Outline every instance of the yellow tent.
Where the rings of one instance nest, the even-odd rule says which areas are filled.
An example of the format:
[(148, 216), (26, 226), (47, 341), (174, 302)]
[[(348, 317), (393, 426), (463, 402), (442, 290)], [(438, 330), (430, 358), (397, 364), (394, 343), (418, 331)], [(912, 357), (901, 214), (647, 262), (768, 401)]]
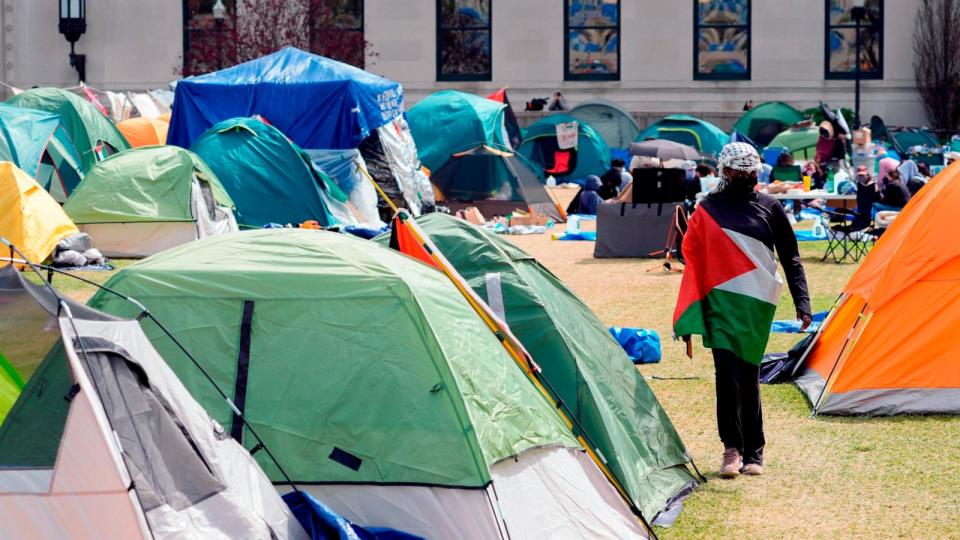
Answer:
[[(44, 261), (52, 252), (60, 240), (79, 231), (55, 200), (34, 179), (10, 162), (0, 162), (0, 237), (5, 238), (19, 249), (28, 260), (37, 263)], [(9, 263), (0, 261), (0, 267)], [(10, 254), (4, 252), (1, 256), (6, 257)]]

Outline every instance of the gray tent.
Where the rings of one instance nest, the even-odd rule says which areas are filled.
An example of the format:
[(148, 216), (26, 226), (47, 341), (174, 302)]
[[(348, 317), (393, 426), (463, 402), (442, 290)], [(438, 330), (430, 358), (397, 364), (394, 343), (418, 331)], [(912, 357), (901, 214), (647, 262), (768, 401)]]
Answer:
[[(152, 346), (136, 320), (122, 320), (59, 297), (51, 288), (33, 285), (9, 265), (0, 270), (0, 319), (5, 322), (0, 340), (12, 362), (31, 364), (39, 350), (12, 346), (19, 335), (52, 347), (34, 372), (0, 428), (0, 538), (308, 538), (304, 530), (250, 454), (200, 407)], [(32, 304), (35, 312), (22, 319), (23, 307)]]
[(569, 115), (593, 127), (611, 148), (628, 148), (631, 142), (635, 140), (641, 131), (639, 126), (626, 110), (612, 102), (600, 100), (591, 100), (579, 104), (570, 111)]

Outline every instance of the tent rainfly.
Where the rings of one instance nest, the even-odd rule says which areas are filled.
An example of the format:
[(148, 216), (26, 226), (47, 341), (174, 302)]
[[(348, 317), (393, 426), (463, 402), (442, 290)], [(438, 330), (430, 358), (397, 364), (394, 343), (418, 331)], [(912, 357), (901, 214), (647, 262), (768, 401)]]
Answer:
[[(322, 156), (330, 152), (352, 151), (359, 164), (366, 167), (388, 195), (418, 215), (423, 204), (433, 204), (433, 193), (429, 181), (421, 171), (415, 144), (403, 112), (403, 92), (400, 84), (355, 67), (287, 46), (272, 54), (219, 71), (184, 79), (177, 84), (167, 143), (188, 147), (215, 124), (236, 117), (261, 116), (305, 150)], [(376, 194), (363, 173), (355, 166), (343, 169), (345, 175), (334, 179), (358, 209), (357, 220), (376, 219)]]
[(623, 149), (628, 148), (641, 132), (638, 124), (628, 112), (615, 103), (602, 100), (591, 100), (580, 103), (570, 111), (569, 115), (593, 127), (603, 138), (609, 147)]
[(126, 151), (111, 157), (95, 166), (63, 207), (66, 212), (83, 231), (88, 232), (104, 255), (115, 257), (144, 257), (195, 239), (239, 230), (233, 212), (233, 202), (215, 175), (196, 154), (175, 146), (147, 146)]
[[(172, 333), (189, 346), (203, 344), (205, 365), (221, 387), (233, 389), (233, 399), (296, 483), (357, 524), (388, 526), (430, 538), (538, 538), (589, 533), (593, 537), (632, 538), (645, 536), (645, 529), (595, 463), (587, 455), (552, 404), (534, 386), (450, 281), (431, 267), (375, 243), (332, 232), (291, 229), (265, 229), (205, 239), (164, 252), (116, 273), (106, 286), (139, 299), (158, 319), (179, 321)], [(233, 420), (232, 408), (205, 387), (170, 340), (145, 320), (144, 330), (199, 402), (237, 438), (245, 441), (247, 428)], [(135, 308), (111, 295), (98, 292), (90, 304), (120, 316)], [(272, 479), (280, 479), (277, 469), (259, 452), (256, 457)]]
[[(566, 404), (605, 457), (611, 470), (645, 517), (651, 521), (670, 504), (690, 493), (697, 482), (686, 466), (691, 460), (672, 423), (641, 375), (601, 322), (575, 294), (530, 255), (488, 231), (447, 215), (435, 213), (417, 219), (417, 223), (475, 292), (497, 311), (528, 350), (555, 392), (553, 398)], [(383, 235), (376, 240), (383, 245), (389, 244), (390, 235)]]
[(511, 149), (506, 128), (505, 117), (506, 104), (456, 90), (443, 90), (426, 97), (410, 109), (408, 116), (411, 132), (417, 145), (420, 161), (430, 170), (436, 172), (455, 154), (485, 145), (495, 148)]
[(83, 177), (83, 170), (80, 158), (58, 116), (47, 112), (8, 105), (0, 104), (0, 161), (9, 161), (34, 178), (59, 202), (64, 202)]
[(276, 128), (256, 118), (236, 118), (216, 124), (194, 143), (191, 149), (202, 158), (216, 174), (236, 203), (239, 224), (249, 227), (261, 227), (269, 223), (296, 224), (315, 219), (323, 226), (335, 225), (338, 221), (331, 213), (331, 206), (343, 207), (346, 197), (329, 178), (315, 166), (308, 155)]
[[(52, 253), (60, 241), (79, 231), (58, 203), (33, 178), (10, 162), (0, 162), (0, 236), (19, 247), (29, 262), (41, 263)], [(7, 261), (0, 261), (0, 267), (8, 265)], [(4, 251), (2, 257), (9, 257), (10, 253)]]
[(733, 125), (733, 131), (745, 135), (759, 146), (763, 147), (768, 145), (776, 136), (791, 126), (805, 120), (804, 114), (784, 102), (774, 101), (763, 103), (752, 108), (743, 114), (739, 120)]
[(667, 116), (651, 124), (639, 134), (635, 141), (639, 142), (648, 139), (666, 139), (693, 147), (703, 156), (715, 158), (719, 155), (723, 146), (730, 142), (730, 136), (718, 127), (704, 120), (686, 114), (676, 114)]
[[(518, 150), (518, 153), (545, 170), (545, 174), (552, 174), (559, 182), (578, 180), (592, 174), (601, 176), (610, 166), (610, 149), (599, 133), (587, 124), (565, 114), (555, 114), (537, 121), (527, 129), (523, 143)], [(561, 148), (557, 131), (576, 122), (577, 135), (575, 145), (571, 148)]]
[(166, 143), (169, 126), (169, 118), (167, 115), (155, 118), (139, 117), (132, 118), (119, 122), (117, 126), (133, 148), (154, 145), (161, 145)]
[(960, 208), (960, 163), (954, 163), (935, 177), (913, 197), (886, 232), (881, 237), (851, 278), (813, 345), (796, 383), (818, 414), (853, 415), (937, 414), (960, 414), (960, 372), (957, 368), (960, 346), (956, 338), (960, 330), (960, 245), (950, 239)]

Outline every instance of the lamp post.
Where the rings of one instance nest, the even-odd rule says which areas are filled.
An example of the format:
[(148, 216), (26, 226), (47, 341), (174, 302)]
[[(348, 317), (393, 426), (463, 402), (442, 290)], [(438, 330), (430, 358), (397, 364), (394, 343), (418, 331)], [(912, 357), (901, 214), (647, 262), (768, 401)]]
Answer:
[(70, 44), (70, 65), (77, 70), (80, 82), (84, 82), (85, 78), (85, 55), (75, 53), (75, 44), (86, 31), (85, 14), (85, 0), (59, 0), (59, 32), (64, 35), (66, 39)]
[(217, 68), (218, 70), (222, 69), (223, 51), (223, 45), (222, 41), (223, 31), (223, 27), (226, 15), (226, 8), (222, 1), (223, 0), (217, 0), (212, 9), (212, 13), (217, 30), (217, 43), (218, 55)]
[(855, 109), (854, 128), (858, 130), (861, 126), (860, 105), (861, 100), (860, 96), (861, 92), (861, 50), (862, 44), (861, 33), (862, 23), (866, 15), (865, 0), (853, 0), (852, 4), (851, 15), (855, 23)]

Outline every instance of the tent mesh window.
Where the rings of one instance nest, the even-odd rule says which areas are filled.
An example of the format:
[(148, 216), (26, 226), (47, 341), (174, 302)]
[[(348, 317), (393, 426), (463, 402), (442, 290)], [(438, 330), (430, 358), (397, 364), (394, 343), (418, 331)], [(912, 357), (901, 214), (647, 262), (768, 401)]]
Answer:
[(437, 81), (490, 81), (492, 72), (491, 33), (491, 0), (437, 0)]
[(565, 59), (564, 64), (565, 80), (620, 80), (620, 0), (564, 0), (565, 48), (564, 55)]
[(749, 80), (751, 76), (751, 46), (750, 42), (751, 30), (751, 0), (694, 0), (694, 80)]
[[(853, 0), (825, 0), (826, 7), (825, 36), (825, 79), (854, 79), (856, 75), (856, 22), (853, 17)], [(883, 79), (883, 0), (865, 0), (865, 17), (860, 24), (860, 79)]]

